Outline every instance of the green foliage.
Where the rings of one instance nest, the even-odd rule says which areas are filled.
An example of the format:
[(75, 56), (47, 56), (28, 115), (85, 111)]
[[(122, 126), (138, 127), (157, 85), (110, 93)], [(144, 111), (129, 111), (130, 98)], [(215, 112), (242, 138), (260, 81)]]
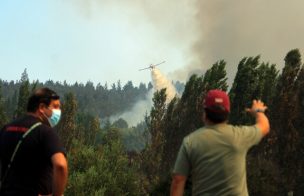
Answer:
[(30, 87), (29, 79), (28, 76), (26, 68), (22, 74), (20, 82), (21, 84), (19, 90), (18, 103), (16, 113), (15, 111), (16, 117), (19, 117), (25, 114), (26, 113), (27, 101), (29, 97), (30, 93), (29, 89)]
[(303, 160), (296, 154), (303, 153), (303, 143), (301, 139), (301, 135), (303, 132), (303, 127), (297, 127), (297, 119), (301, 118), (302, 111), (300, 111), (301, 101), (300, 93), (303, 87), (301, 86), (303, 77), (301, 67), (302, 64), (299, 49), (289, 51), (285, 58), (285, 66), (279, 78), (272, 112), (271, 113), (271, 119), (273, 130), (270, 137), (274, 142), (274, 149), (275, 153), (272, 158), (275, 161), (279, 163), (281, 180), (279, 182), (280, 191), (285, 192), (296, 189), (297, 185), (297, 181), (303, 174), (302, 170), (303, 166)]
[(163, 128), (162, 121), (164, 117), (166, 108), (166, 89), (162, 89), (161, 91), (157, 91), (154, 95), (153, 100), (153, 106), (151, 110), (150, 115), (147, 119), (148, 132), (151, 137), (150, 141), (147, 146), (143, 151), (141, 155), (141, 168), (142, 172), (146, 175), (144, 187), (146, 194), (150, 192), (160, 183), (161, 179), (161, 168), (164, 139), (163, 134)]
[(120, 129), (120, 134), (121, 132), (123, 142), (125, 149), (129, 152), (139, 152), (143, 150), (145, 148), (148, 141), (148, 140), (146, 137), (146, 131), (147, 127), (145, 123), (146, 122), (140, 122), (136, 127), (126, 128)]
[(277, 186), (280, 180), (280, 169), (279, 165), (275, 162), (266, 158), (260, 153), (259, 155), (255, 156), (254, 157), (251, 153), (247, 157), (247, 181), (248, 185), (249, 195), (263, 196), (267, 196), (280, 195), (279, 192), (280, 193)]
[(79, 134), (79, 138), (81, 138), (84, 143), (88, 145), (95, 145), (97, 142), (97, 135), (99, 131), (100, 133), (100, 121), (98, 117), (95, 117), (89, 114), (81, 113), (77, 113), (76, 116), (76, 121), (77, 127)]
[(269, 63), (262, 63), (258, 68), (257, 70), (258, 74), (257, 82), (257, 86), (253, 96), (259, 99), (263, 100), (266, 105), (271, 105), (275, 95), (275, 91), (276, 92), (274, 87), (277, 85), (278, 75), (278, 71), (275, 64), (270, 65)]
[(202, 99), (205, 92), (202, 78), (197, 76), (198, 75), (192, 75), (187, 83), (186, 83), (184, 92), (179, 103), (177, 105), (176, 114), (179, 115), (180, 126), (181, 134), (182, 132), (182, 137), (186, 135), (202, 125), (202, 121), (201, 116), (202, 116), (202, 112), (201, 108), (203, 107), (203, 103)]
[(212, 89), (220, 89), (224, 91), (227, 91), (228, 87), (226, 74), (225, 65), (226, 67), (226, 62), (223, 60), (216, 62), (211, 68), (207, 70), (203, 78), (203, 83), (205, 92), (206, 91), (208, 91)]
[(258, 83), (258, 68), (260, 56), (244, 58), (239, 63), (237, 72), (231, 89), (229, 94), (231, 101), (231, 107), (230, 122), (234, 124), (242, 124), (246, 123), (251, 122), (250, 117), (245, 112), (245, 108), (249, 107), (253, 99), (257, 99), (254, 96)]
[(304, 129), (303, 131), (304, 124), (304, 120), (303, 122), (304, 116), (304, 69), (302, 65), (297, 81), (298, 91), (298, 98), (297, 96), (298, 102), (297, 101), (298, 111), (298, 116), (295, 120), (294, 125), (298, 132), (298, 143), (295, 154), (297, 155), (297, 172), (296, 184), (299, 186), (296, 186), (296, 191), (300, 193), (300, 192), (304, 193), (304, 186), (302, 182), (303, 182), (304, 178), (304, 171), (302, 166), (304, 165), (304, 159), (300, 158), (304, 156)]
[(0, 85), (0, 129), (6, 124), (8, 120), (7, 117), (4, 107), (4, 101), (2, 96), (2, 92), (1, 83)]
[(81, 136), (79, 130), (77, 130), (76, 123), (77, 106), (77, 102), (74, 94), (72, 93), (68, 93), (64, 96), (64, 100), (62, 104), (62, 117), (58, 126), (58, 133), (66, 149), (69, 149), (71, 145), (73, 139), (81, 139)]
[(84, 145), (79, 142), (75, 141), (72, 146), (69, 155), (70, 170), (73, 171), (69, 177), (69, 184), (65, 193), (65, 195), (84, 195), (82, 196), (91, 195), (105, 196), (110, 195), (139, 195), (140, 193), (139, 178), (136, 173), (138, 165), (134, 162), (131, 162), (127, 155), (124, 151), (121, 142), (118, 140), (114, 140), (106, 145), (103, 145), (99, 147), (95, 147)]

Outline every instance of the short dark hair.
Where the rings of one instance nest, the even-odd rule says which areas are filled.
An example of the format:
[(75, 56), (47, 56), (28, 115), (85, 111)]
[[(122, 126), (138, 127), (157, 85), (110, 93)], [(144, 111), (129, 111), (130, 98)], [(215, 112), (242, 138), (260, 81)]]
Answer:
[(27, 107), (27, 111), (30, 112), (34, 112), (39, 108), (39, 104), (42, 103), (43, 103), (48, 106), (51, 102), (51, 100), (56, 100), (60, 99), (59, 95), (54, 91), (48, 88), (42, 88), (35, 90), (33, 94), (29, 97)]
[(213, 108), (213, 109), (208, 108), (204, 108), (205, 113), (207, 118), (212, 122), (218, 124), (216, 123), (221, 123), (227, 120), (229, 115), (229, 112), (225, 111), (220, 111)]

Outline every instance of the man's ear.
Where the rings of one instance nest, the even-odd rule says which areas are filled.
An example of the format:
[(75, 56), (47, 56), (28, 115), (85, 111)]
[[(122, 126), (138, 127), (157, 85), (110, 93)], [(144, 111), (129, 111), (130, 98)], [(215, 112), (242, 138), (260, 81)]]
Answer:
[(41, 113), (44, 113), (44, 108), (47, 106), (43, 103), (40, 103), (38, 107), (38, 111)]

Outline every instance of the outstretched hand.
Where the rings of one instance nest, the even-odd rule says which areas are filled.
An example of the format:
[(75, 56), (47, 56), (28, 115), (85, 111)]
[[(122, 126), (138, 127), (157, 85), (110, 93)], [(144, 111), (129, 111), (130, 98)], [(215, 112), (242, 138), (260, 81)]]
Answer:
[(268, 108), (267, 107), (261, 100), (253, 100), (251, 108), (246, 108), (246, 112), (248, 112), (253, 115), (254, 115), (258, 112), (266, 112), (264, 111)]

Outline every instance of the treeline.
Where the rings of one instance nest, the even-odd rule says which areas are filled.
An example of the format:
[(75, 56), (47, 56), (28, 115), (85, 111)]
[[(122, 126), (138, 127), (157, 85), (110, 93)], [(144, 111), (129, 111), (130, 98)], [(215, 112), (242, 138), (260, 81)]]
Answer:
[(27, 71), (26, 68), (21, 76), (21, 79), (17, 81), (6, 81), (0, 80), (0, 85), (2, 88), (2, 93), (4, 105), (6, 105), (5, 112), (9, 118), (13, 118), (18, 112), (16, 111), (21, 109), (20, 108), (18, 99), (26, 99), (33, 89), (43, 86), (48, 87), (55, 90), (60, 96), (70, 92), (74, 94), (78, 102), (78, 110), (82, 113), (90, 113), (91, 115), (98, 116), (103, 119), (119, 113), (121, 113), (129, 109), (138, 101), (144, 99), (148, 91), (152, 89), (152, 84), (150, 83), (147, 85), (141, 82), (138, 87), (133, 85), (132, 81), (128, 81), (126, 84), (122, 85), (120, 81), (114, 83), (109, 87), (107, 83), (102, 86), (99, 82), (96, 86), (91, 82), (89, 81), (85, 84), (77, 82), (73, 84), (68, 84), (65, 80), (63, 83), (50, 80), (43, 83), (38, 81), (29, 82)]
[[(127, 127), (123, 119), (114, 123), (106, 122), (101, 126), (99, 118), (100, 111), (92, 112), (79, 107), (90, 108), (85, 106), (88, 102), (81, 102), (75, 92), (64, 92), (57, 88), (52, 88), (65, 95), (63, 99), (63, 115), (57, 130), (67, 150), (70, 168), (69, 183), (65, 195), (169, 195), (172, 168), (183, 137), (203, 125), (202, 118), (202, 101), (207, 91), (216, 88), (228, 91), (226, 68), (226, 62), (222, 60), (212, 65), (203, 75), (192, 75), (186, 84), (182, 96), (173, 99), (167, 106), (165, 89), (155, 93), (153, 99), (153, 106), (149, 114), (145, 116), (145, 121), (136, 128), (134, 137), (141, 144), (140, 151), (127, 151), (124, 145), (124, 138), (121, 130), (126, 130), (133, 134), (134, 130)], [(289, 193), (296, 195), (304, 195), (304, 177), (303, 172), (304, 158), (304, 120), (304, 69), (301, 59), (300, 51), (296, 49), (288, 52), (284, 59), (286, 64), (280, 72), (274, 64), (261, 62), (260, 56), (244, 58), (239, 62), (237, 72), (229, 92), (231, 100), (231, 112), (229, 121), (233, 124), (252, 124), (254, 119), (245, 113), (245, 108), (250, 106), (253, 99), (262, 99), (268, 107), (267, 115), (270, 120), (271, 132), (260, 144), (252, 149), (247, 158), (247, 168), (248, 184), (250, 195), (262, 196), (285, 195)], [(26, 80), (21, 80), (15, 104), (20, 108), (24, 107), (21, 100), (28, 94), (22, 94), (22, 86), (26, 84)], [(9, 104), (4, 104), (3, 93), (0, 97), (0, 120), (7, 118), (5, 111), (9, 111)], [(190, 195), (191, 181), (188, 181), (186, 195)], [(35, 89), (36, 85), (32, 84), (24, 89)], [(23, 112), (16, 109), (15, 115), (19, 115)], [(97, 110), (104, 110), (101, 106)]]

